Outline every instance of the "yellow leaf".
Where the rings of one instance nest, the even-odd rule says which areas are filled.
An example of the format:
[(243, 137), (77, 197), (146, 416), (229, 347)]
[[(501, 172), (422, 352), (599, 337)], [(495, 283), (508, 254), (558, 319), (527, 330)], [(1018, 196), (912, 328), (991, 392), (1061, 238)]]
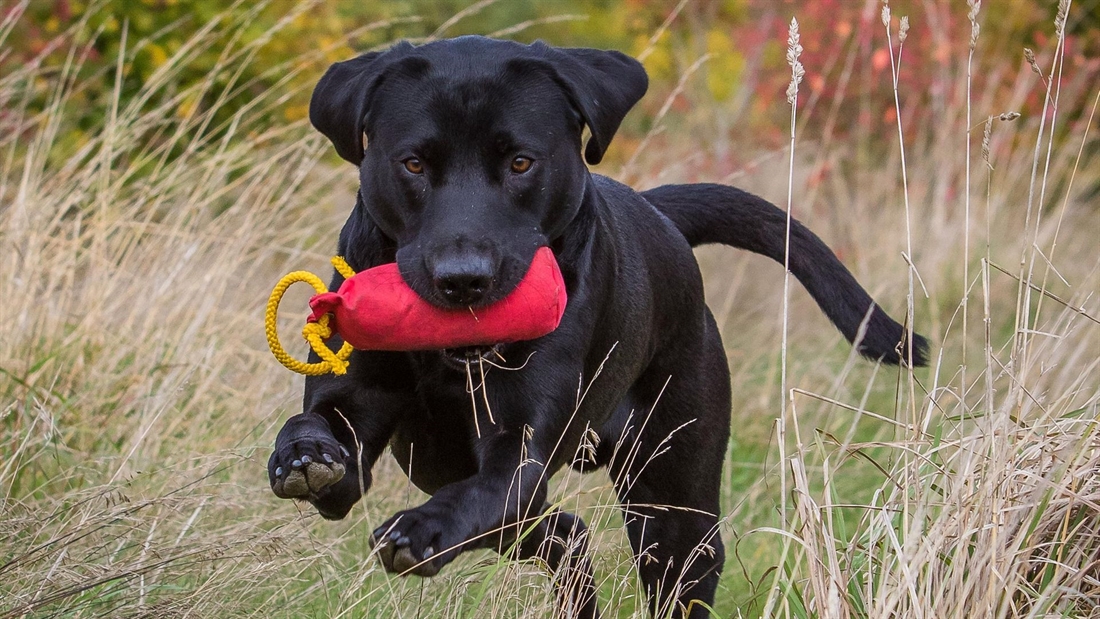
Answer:
[(284, 110), (284, 118), (288, 121), (295, 121), (307, 117), (309, 109), (308, 104), (302, 104), (300, 105), (289, 105)]
[(158, 68), (165, 64), (168, 58), (167, 51), (160, 45), (155, 43), (149, 44), (149, 52), (152, 64), (156, 68)]
[(658, 43), (653, 49), (651, 53), (643, 60), (643, 64), (647, 72), (650, 76), (661, 78), (667, 77), (672, 74), (674, 66), (673, 58), (671, 52), (666, 44)]
[(176, 110), (176, 116), (181, 119), (190, 117), (196, 112), (198, 100), (196, 97), (188, 97), (179, 104)]
[(713, 55), (706, 70), (706, 84), (709, 92), (716, 100), (723, 100), (729, 97), (740, 77), (743, 66), (743, 58), (736, 50), (729, 36), (724, 32), (714, 28), (706, 34), (707, 52)]

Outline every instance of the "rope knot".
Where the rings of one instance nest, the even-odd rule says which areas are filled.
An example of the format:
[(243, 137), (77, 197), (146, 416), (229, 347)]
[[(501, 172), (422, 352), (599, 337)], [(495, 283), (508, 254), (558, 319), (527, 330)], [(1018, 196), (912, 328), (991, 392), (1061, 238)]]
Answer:
[(332, 330), (327, 324), (329, 316), (327, 313), (320, 321), (305, 324), (302, 331), (303, 338), (308, 341), (312, 337), (316, 337), (326, 341), (332, 334)]
[[(287, 289), (296, 282), (304, 282), (310, 284), (319, 295), (327, 292), (326, 286), (316, 275), (303, 271), (295, 271), (283, 277), (274, 288), (268, 301), (265, 313), (265, 331), (270, 350), (280, 363), (292, 371), (309, 376), (322, 375), (329, 372), (339, 375), (347, 374), (348, 360), (354, 348), (345, 341), (338, 352), (333, 352), (324, 341), (332, 337), (332, 330), (329, 324), (331, 315), (324, 315), (316, 323), (307, 323), (302, 331), (303, 338), (308, 342), (313, 350), (322, 360), (317, 363), (306, 363), (293, 358), (283, 347), (277, 334), (277, 317), (278, 307)], [(339, 257), (335, 257), (332, 262), (343, 277), (349, 278), (356, 273)]]

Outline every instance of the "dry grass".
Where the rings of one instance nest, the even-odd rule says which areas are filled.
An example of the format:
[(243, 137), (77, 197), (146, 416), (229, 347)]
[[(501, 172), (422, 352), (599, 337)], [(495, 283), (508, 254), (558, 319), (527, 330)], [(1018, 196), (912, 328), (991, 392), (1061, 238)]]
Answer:
[[(551, 586), (535, 566), (504, 563), (485, 553), (466, 555), (431, 581), (388, 578), (369, 556), (368, 531), (397, 509), (423, 500), (388, 457), (379, 465), (372, 495), (341, 524), (323, 523), (308, 509), (275, 499), (266, 486), (265, 463), (275, 431), (298, 406), (301, 383), (272, 361), (262, 340), (262, 305), (276, 276), (298, 267), (322, 272), (354, 190), (352, 170), (320, 163), (329, 147), (302, 122), (264, 127), (286, 93), (264, 92), (225, 126), (214, 126), (212, 109), (178, 117), (172, 74), (188, 57), (174, 57), (136, 102), (123, 101), (83, 145), (59, 143), (82, 50), (73, 49), (71, 66), (58, 72), (33, 64), (0, 73), (0, 445), (0, 618), (121, 616), (300, 617), (540, 617), (551, 615)], [(723, 524), (730, 555), (717, 606), (724, 615), (854, 617), (1085, 616), (1100, 603), (1100, 511), (1098, 418), (1100, 397), (1100, 258), (1095, 247), (1100, 211), (1080, 200), (1078, 189), (1100, 181), (1100, 170), (1077, 166), (1089, 119), (1029, 118), (993, 124), (987, 161), (975, 161), (973, 205), (966, 217), (957, 187), (966, 168), (964, 106), (932, 122), (905, 154), (912, 250), (907, 249), (899, 153), (865, 162), (859, 146), (800, 139), (793, 196), (798, 215), (844, 253), (845, 261), (894, 314), (905, 315), (901, 299), (911, 293), (917, 328), (939, 343), (933, 369), (910, 374), (859, 363), (798, 289), (790, 298), (789, 411), (779, 427), (781, 267), (714, 248), (699, 252), (733, 366), (735, 439), (729, 454)], [(626, 618), (646, 616), (611, 488), (604, 477), (566, 475), (552, 483), (556, 499), (589, 520), (603, 606)], [(638, 182), (644, 186), (691, 177), (669, 152), (653, 150), (629, 157), (637, 169), (665, 169)], [(781, 200), (789, 178), (756, 173), (735, 179), (752, 191)], [(222, 89), (249, 54), (226, 49), (227, 63), (198, 88)], [(838, 170), (825, 185), (806, 184), (804, 171), (831, 160)], [(1073, 76), (1065, 76), (1061, 102), (1097, 95)], [(983, 101), (973, 106), (979, 118), (1020, 107), (1017, 101)], [(1019, 77), (1019, 96), (1044, 83), (1025, 66)], [(29, 95), (49, 91), (51, 103), (41, 114), (27, 107)], [(1051, 143), (1049, 122), (1070, 126)], [(288, 333), (301, 317), (289, 315), (282, 324)], [(961, 334), (964, 310), (972, 328)]]
[[(893, 406), (884, 410), (867, 407), (868, 390), (858, 400), (795, 390), (790, 415), (777, 424), (781, 474), (789, 478), (792, 505), (781, 527), (767, 530), (786, 541), (763, 616), (876, 617), (1093, 617), (1100, 606), (1100, 468), (1097, 418), (1100, 413), (1100, 325), (1096, 293), (1100, 286), (1100, 257), (1096, 243), (1100, 215), (1093, 205), (1077, 201), (1081, 151), (1089, 138), (1099, 93), (1085, 90), (1087, 118), (1075, 119), (1071, 141), (1060, 146), (1053, 136), (1061, 74), (1056, 50), (1046, 86), (1051, 107), (1015, 135), (1033, 139), (1034, 156), (1025, 159), (1008, 147), (995, 150), (1008, 164), (986, 154), (985, 221), (971, 228), (968, 196), (942, 203), (933, 194), (910, 200), (911, 180), (968, 174), (967, 160), (933, 146), (906, 166), (905, 152), (883, 170), (898, 170), (905, 209), (905, 235), (897, 234), (893, 250), (908, 246), (910, 202), (915, 216), (926, 255), (898, 265), (910, 271), (909, 296), (923, 294), (942, 320), (932, 330), (941, 347), (930, 373), (890, 373), (899, 390)], [(880, 478), (862, 502), (842, 482), (862, 470), (854, 462), (874, 464)], [(967, 355), (965, 321), (970, 308), (985, 327)], [(860, 427), (870, 421), (889, 429), (860, 438)], [(985, 245), (976, 255), (965, 254), (972, 233)], [(974, 262), (979, 276), (952, 282)], [(822, 424), (822, 405), (836, 409)], [(965, 200), (963, 212), (946, 211)], [(969, 308), (971, 294), (981, 307)], [(1086, 174), (1095, 183), (1095, 168)]]
[[(193, 92), (172, 92), (172, 66), (133, 102), (119, 105), (98, 133), (68, 153), (54, 143), (66, 113), (83, 49), (72, 49), (71, 63), (56, 75), (32, 63), (0, 77), (0, 107), (9, 113), (0, 140), (4, 174), (0, 181), (0, 299), (0, 404), (4, 457), (0, 470), (2, 540), (0, 616), (204, 615), (263, 614), (277, 610), (294, 575), (316, 551), (288, 553), (285, 539), (301, 535), (292, 517), (257, 518), (257, 508), (266, 499), (263, 486), (248, 482), (259, 473), (257, 449), (295, 393), (293, 382), (273, 371), (255, 335), (256, 303), (268, 285), (262, 275), (301, 258), (332, 222), (301, 207), (318, 197), (331, 173), (315, 167), (324, 145), (301, 123), (255, 132), (256, 120), (279, 106), (278, 92), (267, 93), (216, 134), (208, 112), (181, 118), (165, 111)], [(45, 81), (51, 90), (48, 109), (35, 114), (25, 102)], [(232, 63), (196, 88), (212, 88), (216, 78), (232, 78)], [(285, 567), (287, 575), (274, 587), (255, 586)]]

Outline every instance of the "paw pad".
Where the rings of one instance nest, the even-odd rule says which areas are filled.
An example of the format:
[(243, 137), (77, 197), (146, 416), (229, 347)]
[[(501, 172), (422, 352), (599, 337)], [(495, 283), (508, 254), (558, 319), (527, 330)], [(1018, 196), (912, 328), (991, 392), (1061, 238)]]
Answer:
[(422, 577), (429, 577), (437, 575), (443, 566), (431, 560), (435, 555), (435, 550), (430, 546), (424, 549), (422, 557), (417, 557), (410, 546), (411, 540), (396, 530), (388, 532), (380, 529), (372, 534), (369, 541), (387, 571), (403, 575), (411, 574)]
[(292, 464), (293, 468), (285, 477), (281, 477), (283, 467), (278, 467), (275, 472), (276, 478), (272, 485), (273, 492), (281, 498), (307, 498), (340, 481), (346, 472), (345, 466), (340, 463), (323, 464), (315, 461), (306, 456), (300, 461), (296, 461)]

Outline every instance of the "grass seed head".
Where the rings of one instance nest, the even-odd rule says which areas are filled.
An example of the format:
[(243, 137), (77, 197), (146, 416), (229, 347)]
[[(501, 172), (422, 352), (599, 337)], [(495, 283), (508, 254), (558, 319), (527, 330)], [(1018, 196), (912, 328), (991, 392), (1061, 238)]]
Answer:
[(788, 103), (794, 105), (797, 97), (798, 87), (804, 76), (804, 68), (799, 59), (803, 49), (799, 42), (800, 38), (797, 19), (792, 18), (789, 27), (787, 52), (786, 59), (792, 70), (791, 80), (786, 93)]
[(1070, 2), (1067, 0), (1060, 0), (1059, 3), (1055, 23), (1056, 36), (1061, 39), (1064, 35), (1065, 27)]
[(969, 5), (968, 19), (971, 24), (971, 34), (969, 42), (969, 48), (972, 52), (976, 47), (977, 42), (980, 32), (980, 26), (977, 20), (978, 13), (980, 9), (981, 4), (980, 0), (968, 0), (967, 4)]
[(1033, 72), (1041, 76), (1042, 74), (1037, 64), (1036, 58), (1033, 50), (1029, 48), (1024, 48), (1024, 56), (1026, 61), (1031, 68)]

